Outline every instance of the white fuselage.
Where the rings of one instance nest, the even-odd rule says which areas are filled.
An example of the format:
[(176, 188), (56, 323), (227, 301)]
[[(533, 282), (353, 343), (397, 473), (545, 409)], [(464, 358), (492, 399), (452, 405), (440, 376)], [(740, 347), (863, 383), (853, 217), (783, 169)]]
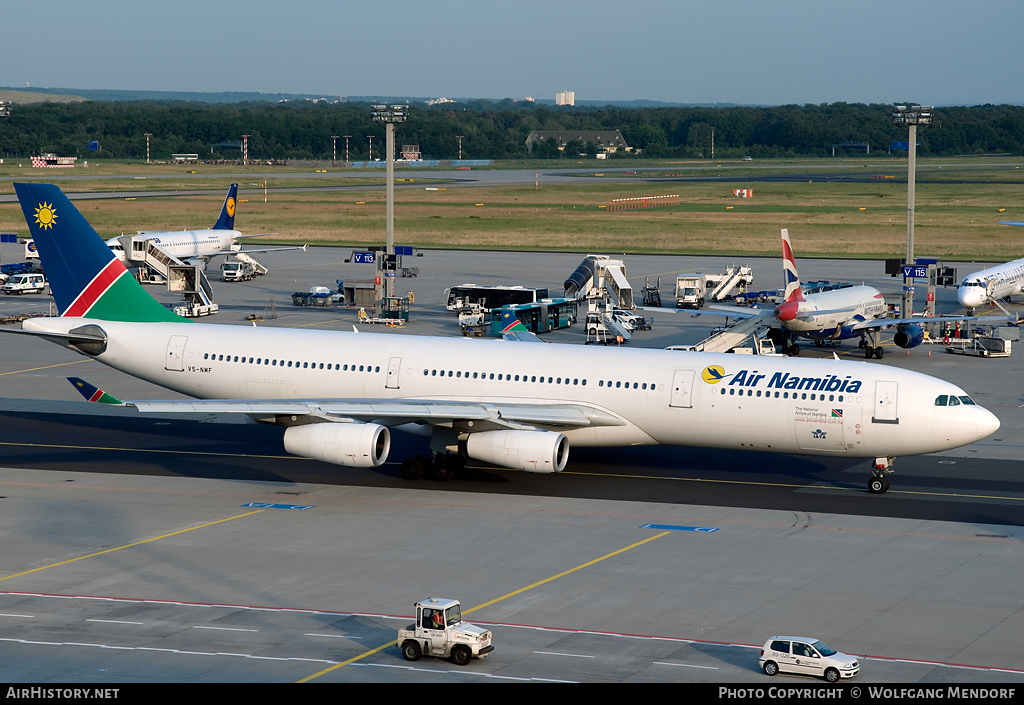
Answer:
[[(176, 232), (141, 231), (132, 237), (138, 240), (152, 240), (157, 242), (161, 250), (183, 261), (192, 258), (230, 251), (242, 234), (237, 230), (208, 229), (206, 230), (180, 231)], [(128, 259), (119, 237), (107, 239), (106, 243), (122, 262), (133, 262)]]
[(796, 333), (813, 337), (840, 338), (849, 337), (853, 334), (847, 327), (862, 320), (872, 320), (887, 315), (887, 307), (882, 294), (872, 287), (860, 285), (806, 295), (804, 301), (797, 302), (796, 315), (788, 320), (781, 320), (782, 325)]
[(209, 399), (404, 400), (443, 400), (583, 407), (621, 419), (622, 424), (562, 430), (574, 446), (683, 445), (864, 457), (928, 453), (960, 446), (990, 435), (1000, 424), (994, 415), (973, 403), (937, 406), (939, 395), (968, 399), (966, 393), (952, 384), (918, 373), (869, 363), (636, 349), (614, 349), (453, 338), (176, 323), (127, 323), (74, 318), (36, 318), (25, 321), (25, 329), (64, 332), (88, 324), (100, 326), (108, 336), (107, 350), (96, 358), (117, 369), (193, 397)]
[(976, 309), (991, 301), (1004, 298), (1021, 292), (1024, 288), (1024, 259), (1018, 259), (967, 275), (958, 286), (957, 293), (958, 302), (967, 309)]

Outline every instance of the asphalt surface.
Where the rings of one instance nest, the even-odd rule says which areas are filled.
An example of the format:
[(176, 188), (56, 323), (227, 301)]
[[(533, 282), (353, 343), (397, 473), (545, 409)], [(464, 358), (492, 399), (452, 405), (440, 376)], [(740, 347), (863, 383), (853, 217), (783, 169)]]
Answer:
[[(375, 471), (351, 470), (287, 455), (276, 429), (214, 416), (162, 418), (86, 405), (63, 378), (78, 375), (126, 400), (177, 396), (51, 344), (4, 335), (0, 371), (0, 533), (6, 553), (0, 581), (0, 659), (11, 682), (417, 682), (518, 681), (751, 683), (818, 687), (807, 677), (762, 675), (757, 664), (758, 646), (775, 633), (810, 634), (862, 659), (862, 673), (851, 683), (1020, 683), (1024, 672), (1019, 646), (1024, 600), (1020, 593), (1024, 489), (1020, 476), (1024, 423), (1018, 359), (960, 358), (929, 344), (906, 353), (887, 342), (883, 364), (905, 366), (952, 380), (1000, 417), (1003, 426), (995, 436), (954, 452), (898, 459), (891, 490), (881, 497), (867, 493), (868, 462), (687, 448), (574, 449), (565, 473), (540, 476), (475, 465), (451, 483), (401, 481), (397, 463), (424, 448), (421, 440), (397, 434), (390, 461)], [(271, 274), (241, 285), (212, 281), (223, 310), (208, 323), (247, 325), (245, 315), (265, 312), (272, 296), (279, 316), (257, 324), (351, 330), (357, 311), (292, 307), (290, 292), (370, 275), (341, 251), (315, 250), (265, 255)], [(416, 292), (411, 324), (393, 335), (458, 334), (454, 317), (443, 310), (443, 288), (466, 281), (533, 284), (559, 291), (580, 255), (430, 252), (415, 261), (421, 276), (397, 281), (398, 293)], [(408, 620), (413, 602), (429, 595), (459, 597), (469, 620), (493, 626), (496, 652), (462, 669), (443, 661), (405, 662), (389, 641)], [(666, 310), (630, 344), (654, 347), (699, 342), (719, 320)], [(798, 261), (804, 279), (848, 279), (898, 291), (879, 262)], [(715, 258), (630, 256), (625, 261), (632, 282), (727, 263)], [(0, 314), (46, 309), (46, 297), (0, 298)], [(779, 260), (750, 260), (760, 289), (779, 281)], [(805, 349), (805, 354), (860, 357), (854, 343), (832, 350)], [(583, 332), (573, 329), (550, 335), (554, 342), (582, 344)], [(940, 290), (940, 311), (955, 308), (955, 293)], [(3, 261), (17, 260), (17, 246), (5, 245)]]

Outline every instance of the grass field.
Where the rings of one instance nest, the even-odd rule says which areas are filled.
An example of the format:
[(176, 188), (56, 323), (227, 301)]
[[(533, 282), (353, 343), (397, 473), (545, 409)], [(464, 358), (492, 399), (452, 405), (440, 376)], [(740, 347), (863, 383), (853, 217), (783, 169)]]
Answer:
[[(429, 248), (565, 250), (601, 253), (664, 253), (750, 255), (777, 255), (780, 227), (789, 227), (801, 256), (870, 258), (899, 257), (905, 252), (907, 214), (905, 161), (771, 161), (740, 169), (734, 162), (727, 171), (707, 162), (704, 170), (685, 175), (726, 176), (729, 182), (608, 182), (597, 176), (580, 176), (578, 183), (519, 187), (462, 187), (431, 191), (406, 181), (396, 187), (395, 242)], [(1000, 261), (1023, 256), (1024, 229), (997, 225), (1000, 220), (1024, 220), (1024, 159), (1003, 159), (919, 161), (915, 214), (915, 254), (949, 259)], [(344, 179), (310, 173), (310, 178), (276, 178), (268, 167), (250, 167), (253, 177), (236, 178), (242, 188), (236, 226), (245, 233), (275, 232), (275, 241), (354, 246), (383, 243), (385, 235), (385, 199), (382, 173)], [(223, 196), (187, 196), (77, 202), (78, 207), (104, 237), (142, 229), (183, 229), (209, 227), (216, 218)], [(126, 178), (61, 181), (62, 173), (45, 174), (68, 191), (225, 189), (232, 179), (189, 178), (182, 166), (106, 164), (74, 170), (74, 176), (109, 174)], [(609, 212), (603, 207), (610, 198), (678, 193), (681, 205), (640, 210)], [(827, 182), (813, 178), (838, 164), (852, 172), (862, 168), (897, 178)], [(18, 204), (0, 204), (0, 231), (26, 233), (26, 227)], [(275, 189), (332, 185), (367, 186), (366, 191), (292, 192)], [(0, 176), (40, 178), (39, 170), (19, 169), (9, 161), (0, 167)], [(748, 177), (805, 172), (809, 180), (749, 182)], [(202, 173), (239, 174), (242, 167), (198, 167)], [(601, 164), (608, 175), (622, 176), (624, 162)], [(671, 174), (680, 163), (644, 163), (664, 169), (654, 174)], [(733, 188), (754, 188), (753, 199), (734, 198)], [(137, 177), (159, 173), (183, 178), (152, 180)], [(544, 168), (579, 166), (575, 163), (547, 162)], [(267, 173), (269, 200), (263, 202), (263, 173)], [(2, 181), (0, 193), (13, 193), (11, 181)], [(519, 162), (514, 168), (535, 168)]]

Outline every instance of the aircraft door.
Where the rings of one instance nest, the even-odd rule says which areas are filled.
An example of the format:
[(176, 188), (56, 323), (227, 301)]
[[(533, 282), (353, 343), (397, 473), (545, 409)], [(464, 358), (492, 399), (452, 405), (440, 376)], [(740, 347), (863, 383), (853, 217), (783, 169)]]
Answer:
[(894, 381), (876, 381), (875, 386), (874, 410), (871, 423), (883, 423), (898, 424), (897, 407), (898, 383)]
[(183, 371), (184, 349), (188, 337), (180, 335), (172, 335), (169, 339), (166, 351), (165, 362), (165, 369), (171, 371)]
[(401, 357), (392, 357), (390, 360), (387, 375), (386, 388), (395, 389), (400, 389), (399, 381), (400, 373)]
[(695, 370), (676, 370), (674, 374), (669, 405), (670, 407), (692, 408), (692, 393), (695, 374)]

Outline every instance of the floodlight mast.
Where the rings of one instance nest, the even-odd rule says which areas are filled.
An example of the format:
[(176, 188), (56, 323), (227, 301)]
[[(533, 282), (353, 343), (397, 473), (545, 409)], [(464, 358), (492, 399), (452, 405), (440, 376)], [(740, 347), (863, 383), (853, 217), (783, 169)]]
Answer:
[[(907, 240), (906, 265), (915, 265), (914, 252), (914, 217), (916, 178), (916, 157), (917, 125), (931, 125), (933, 116), (933, 108), (929, 106), (913, 105), (895, 105), (892, 117), (895, 125), (908, 127), (908, 186), (907, 209)], [(904, 276), (904, 284), (902, 316), (907, 318), (913, 314), (914, 293), (913, 288), (913, 278)]]
[[(409, 105), (390, 105), (383, 104), (372, 106), (372, 119), (376, 123), (385, 125), (386, 137), (386, 218), (387, 244), (385, 266), (392, 266), (394, 259), (394, 227), (393, 223), (394, 211), (394, 158), (395, 140), (394, 135), (395, 125), (406, 122), (408, 118), (409, 110)], [(392, 297), (394, 285), (394, 271), (389, 275), (384, 271), (384, 297)]]

